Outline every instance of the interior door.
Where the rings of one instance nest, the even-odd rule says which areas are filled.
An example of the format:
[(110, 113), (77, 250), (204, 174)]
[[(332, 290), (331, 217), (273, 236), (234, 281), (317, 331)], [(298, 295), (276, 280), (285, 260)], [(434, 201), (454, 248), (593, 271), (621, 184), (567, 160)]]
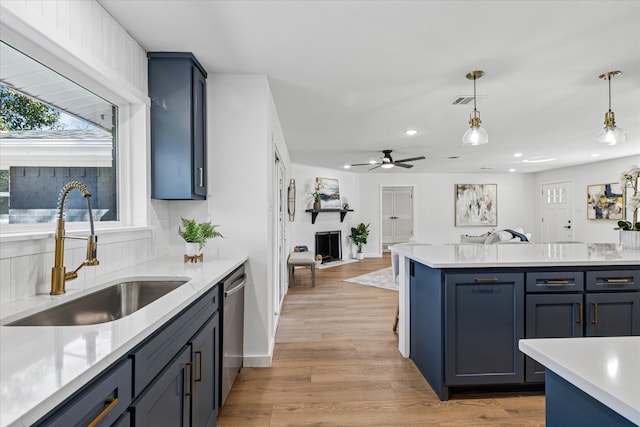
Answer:
[(574, 241), (573, 220), (573, 207), (572, 186), (572, 182), (561, 182), (557, 183), (545, 184), (542, 187), (542, 242), (555, 242)]
[(411, 239), (413, 232), (413, 187), (384, 187), (382, 190), (381, 223), (382, 227), (382, 245), (383, 250), (394, 244), (407, 242)]
[(284, 165), (280, 160), (278, 153), (276, 151), (275, 156), (274, 191), (273, 199), (274, 201), (274, 229), (275, 233), (274, 244), (275, 255), (274, 260), (274, 315), (280, 315), (280, 308), (286, 292), (286, 270), (285, 243), (285, 229), (284, 220), (286, 213), (285, 169)]

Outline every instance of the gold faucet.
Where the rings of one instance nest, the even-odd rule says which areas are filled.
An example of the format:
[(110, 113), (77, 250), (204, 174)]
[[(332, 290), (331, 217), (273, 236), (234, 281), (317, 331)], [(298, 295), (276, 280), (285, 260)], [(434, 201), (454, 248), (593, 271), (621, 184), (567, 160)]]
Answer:
[[(91, 193), (85, 184), (79, 181), (71, 181), (64, 186), (61, 191), (59, 197), (58, 214), (56, 231), (55, 236), (55, 254), (54, 267), (52, 268), (51, 289), (50, 295), (61, 295), (65, 293), (65, 283), (78, 277), (77, 272), (84, 266), (95, 266), (100, 264), (96, 257), (97, 249), (97, 236), (95, 236), (93, 219), (90, 199)], [(87, 201), (88, 214), (90, 223), (91, 235), (87, 237), (80, 237), (66, 236), (64, 226), (64, 209), (68, 195), (73, 189), (79, 190)], [(86, 260), (82, 263), (72, 272), (67, 273), (64, 264), (64, 238), (87, 240), (87, 249)]]

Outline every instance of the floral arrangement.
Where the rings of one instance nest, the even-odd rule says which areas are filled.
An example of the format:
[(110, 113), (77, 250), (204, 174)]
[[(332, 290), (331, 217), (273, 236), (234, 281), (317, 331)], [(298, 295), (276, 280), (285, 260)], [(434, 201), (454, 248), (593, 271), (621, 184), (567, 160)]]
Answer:
[(313, 197), (314, 205), (317, 205), (319, 208), (320, 200), (321, 200), (320, 187), (318, 182), (316, 182), (315, 187), (315, 191), (312, 193), (309, 194)]
[[(640, 208), (640, 194), (638, 193), (639, 187), (638, 183), (640, 174), (640, 167), (633, 165), (630, 168), (622, 173), (620, 179), (620, 184), (626, 197), (627, 219), (629, 218), (629, 213), (632, 212), (632, 221), (627, 220), (618, 222), (618, 229), (627, 230), (640, 231), (640, 222), (638, 222), (638, 212)], [(631, 191), (627, 191), (627, 189), (631, 189)]]

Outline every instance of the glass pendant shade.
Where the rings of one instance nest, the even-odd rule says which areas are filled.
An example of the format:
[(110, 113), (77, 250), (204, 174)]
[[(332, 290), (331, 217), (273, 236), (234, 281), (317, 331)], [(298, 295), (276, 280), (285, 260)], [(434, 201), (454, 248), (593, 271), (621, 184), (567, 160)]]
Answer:
[(462, 141), (463, 145), (472, 146), (482, 145), (488, 143), (488, 135), (485, 129), (481, 127), (471, 127), (464, 133)]
[(597, 134), (597, 142), (604, 145), (611, 146), (621, 144), (626, 142), (627, 138), (625, 131), (615, 126), (612, 127), (606, 126)]

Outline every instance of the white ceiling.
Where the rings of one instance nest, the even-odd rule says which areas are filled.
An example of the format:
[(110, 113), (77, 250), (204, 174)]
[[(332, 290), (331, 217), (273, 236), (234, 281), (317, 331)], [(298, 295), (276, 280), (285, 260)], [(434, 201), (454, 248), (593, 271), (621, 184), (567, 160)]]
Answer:
[[(640, 154), (640, 0), (621, 1), (455, 1), (205, 1), (98, 0), (102, 5), (147, 51), (192, 51), (209, 73), (267, 74), (290, 155), (296, 163), (340, 169), (347, 163), (361, 163), (381, 157), (381, 149), (392, 149), (394, 159), (424, 155), (428, 159), (416, 162), (412, 172), (504, 172), (513, 167), (519, 172), (532, 172)], [(486, 72), (477, 82), (478, 108), (490, 137), (488, 146), (461, 147), (461, 138), (467, 128), (472, 105), (452, 106), (452, 101), (460, 95), (473, 95), (473, 84), (464, 75), (477, 68)], [(600, 147), (594, 142), (608, 108), (608, 86), (598, 75), (611, 70), (623, 70), (623, 75), (612, 79), (612, 106), (618, 126), (627, 131), (628, 144), (615, 147)], [(556, 159), (546, 163), (522, 163), (539, 157)], [(374, 173), (407, 172), (401, 168), (377, 169)], [(420, 133), (410, 138), (402, 132), (415, 127)], [(350, 169), (366, 172), (367, 166)], [(518, 160), (513, 153), (524, 153)]]

